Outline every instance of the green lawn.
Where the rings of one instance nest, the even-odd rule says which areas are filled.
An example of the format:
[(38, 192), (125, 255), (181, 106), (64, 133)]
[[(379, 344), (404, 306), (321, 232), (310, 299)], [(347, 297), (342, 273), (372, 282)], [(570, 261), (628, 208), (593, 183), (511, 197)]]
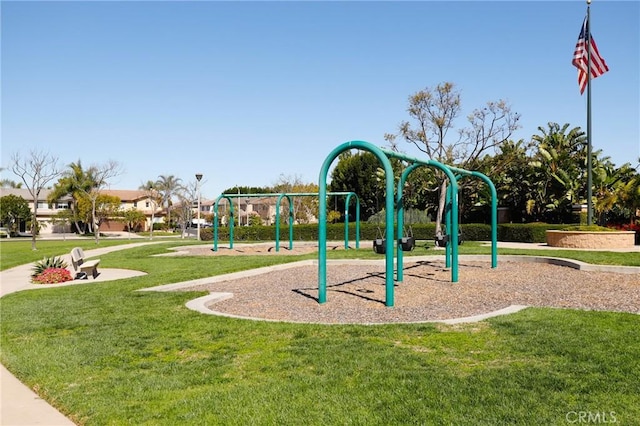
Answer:
[[(258, 322), (198, 314), (185, 308), (185, 302), (204, 293), (186, 292), (167, 293), (135, 292), (141, 288), (316, 256), (197, 257), (150, 257), (166, 250), (167, 245), (185, 245), (183, 240), (100, 255), (102, 267), (141, 268), (148, 276), (113, 282), (18, 292), (1, 298), (0, 361), (31, 388), (79, 424), (96, 425), (248, 425), (316, 425), (339, 424), (366, 425), (414, 424), (494, 425), (499, 424), (567, 424), (581, 413), (621, 424), (640, 424), (640, 315), (531, 308), (515, 314), (466, 325), (451, 326), (428, 324), (364, 326), (331, 326)], [(19, 246), (22, 242), (0, 243), (3, 270), (21, 258), (23, 263), (41, 259), (44, 253), (62, 254), (78, 243), (41, 241), (36, 254)], [(585, 259), (600, 263), (634, 264), (637, 253), (629, 256), (564, 251), (552, 254), (546, 251), (538, 254)], [(380, 257), (368, 249), (328, 252), (328, 257)], [(488, 248), (465, 242), (460, 253), (490, 253)], [(430, 249), (418, 248), (410, 254), (428, 254)], [(96, 247), (89, 241), (84, 250)]]

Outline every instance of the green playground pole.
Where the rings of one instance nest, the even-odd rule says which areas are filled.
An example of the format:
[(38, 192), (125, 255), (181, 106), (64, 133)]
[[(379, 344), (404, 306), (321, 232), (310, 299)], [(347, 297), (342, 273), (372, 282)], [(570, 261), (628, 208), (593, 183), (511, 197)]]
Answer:
[(223, 198), (227, 199), (229, 203), (230, 207), (230, 244), (229, 249), (233, 248), (233, 235), (234, 211), (233, 204), (230, 198), (224, 194), (221, 194), (216, 200), (214, 206), (214, 221), (213, 219), (214, 232), (213, 251), (218, 251), (218, 228), (219, 226), (218, 221), (218, 217), (219, 201)]
[(498, 227), (497, 220), (497, 192), (494, 184), (490, 178), (481, 172), (473, 171), (469, 171), (453, 167), (449, 167), (454, 171), (464, 175), (477, 177), (486, 183), (490, 190), (491, 196), (491, 258), (492, 268), (496, 268), (498, 263), (497, 258), (497, 231)]
[(394, 236), (393, 215), (394, 202), (393, 169), (389, 160), (382, 150), (374, 145), (364, 141), (351, 141), (344, 143), (333, 150), (326, 158), (322, 166), (319, 177), (319, 224), (318, 239), (319, 243), (318, 258), (318, 300), (321, 304), (326, 302), (326, 244), (327, 196), (326, 185), (328, 170), (334, 159), (341, 153), (347, 150), (356, 149), (366, 150), (374, 154), (383, 165), (385, 172), (385, 182), (386, 194), (385, 198), (386, 218), (386, 242), (385, 251), (386, 259), (385, 268), (386, 272), (385, 283), (386, 295), (385, 305), (391, 308), (394, 304), (393, 255)]
[(400, 244), (400, 239), (402, 237), (404, 222), (404, 204), (403, 189), (407, 178), (410, 173), (422, 164), (414, 163), (406, 168), (401, 175), (397, 188), (396, 195), (397, 217), (398, 236), (397, 253), (396, 279), (399, 283), (403, 281), (403, 251), (402, 244)]

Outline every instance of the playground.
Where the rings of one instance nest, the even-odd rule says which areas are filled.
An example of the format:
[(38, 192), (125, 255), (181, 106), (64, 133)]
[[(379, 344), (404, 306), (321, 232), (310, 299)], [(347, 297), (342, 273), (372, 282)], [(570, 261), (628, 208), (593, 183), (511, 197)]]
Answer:
[[(299, 255), (318, 252), (318, 244), (314, 242), (295, 242), (290, 250), (286, 244), (282, 246), (277, 251), (273, 242), (266, 242), (264, 243), (249, 243), (251, 244), (235, 243), (232, 249), (227, 246), (218, 248), (218, 250), (212, 250), (210, 244), (198, 246), (184, 246), (171, 248), (174, 253), (169, 253), (166, 255), (189, 255), (214, 256), (231, 256), (254, 255), (269, 255), (273, 256), (294, 255)], [(330, 242), (328, 245), (328, 250), (344, 250), (344, 242)]]
[[(444, 321), (478, 321), (477, 317), (512, 312), (526, 306), (565, 308), (638, 313), (640, 302), (640, 282), (637, 275), (627, 273), (582, 271), (565, 266), (508, 259), (501, 262), (500, 268), (490, 268), (490, 256), (460, 256), (460, 282), (453, 284), (450, 280), (450, 272), (441, 256), (417, 256), (406, 259), (404, 270), (404, 281), (395, 285), (396, 306), (392, 308), (385, 306), (385, 260), (360, 260), (328, 261), (327, 266), (327, 282), (328, 304), (318, 304), (317, 265), (312, 261), (303, 261), (245, 276), (232, 275), (215, 277), (205, 284), (179, 286), (181, 291), (201, 290), (210, 291), (211, 295), (201, 299), (201, 312), (218, 315), (276, 321), (335, 324), (359, 323), (363, 324)], [(226, 252), (231, 255), (256, 254), (277, 254), (267, 251), (268, 245), (258, 244), (215, 252), (191, 246), (188, 250), (190, 255), (219, 256)], [(315, 251), (318, 247), (310, 243), (297, 245), (299, 251)], [(280, 256), (288, 251), (282, 250)]]
[[(637, 273), (629, 274), (604, 268), (599, 272), (583, 272), (577, 264), (560, 266), (554, 261), (541, 258), (503, 260), (501, 267), (497, 269), (497, 193), (492, 181), (480, 172), (451, 167), (433, 160), (423, 160), (379, 148), (365, 141), (350, 141), (337, 146), (326, 158), (320, 170), (318, 194), (298, 194), (318, 196), (319, 206), (318, 243), (294, 245), (292, 230), (290, 234), (289, 254), (317, 253), (317, 263), (306, 261), (244, 277), (216, 277), (211, 283), (179, 286), (183, 289), (209, 291), (211, 295), (191, 304), (192, 308), (204, 313), (268, 320), (314, 323), (380, 323), (446, 321), (473, 321), (531, 306), (629, 312), (637, 313), (640, 300)], [(385, 182), (385, 233), (372, 242), (374, 251), (385, 256), (379, 261), (354, 260), (328, 262), (327, 251), (340, 248), (339, 244), (332, 246), (327, 240), (327, 178), (330, 166), (341, 153), (353, 149), (365, 150), (376, 156), (384, 170)], [(446, 178), (445, 224), (448, 231), (444, 256), (412, 256), (404, 260), (403, 250), (413, 250), (415, 240), (394, 233), (394, 223), (402, 231), (404, 213), (403, 189), (409, 175), (420, 166), (438, 169)], [(458, 181), (464, 178), (479, 178), (491, 192), (491, 256), (458, 256)], [(279, 239), (275, 245), (233, 246), (233, 221), (227, 255), (279, 253)], [(396, 190), (391, 158), (405, 162)], [(219, 255), (217, 228), (214, 224), (214, 246), (209, 253), (205, 247), (198, 254)], [(231, 198), (242, 195), (223, 194), (216, 200), (214, 220), (216, 225), (218, 201), (227, 197), (233, 215)], [(296, 194), (279, 194), (278, 203), (284, 197), (292, 197)], [(185, 247), (182, 253), (190, 253)]]

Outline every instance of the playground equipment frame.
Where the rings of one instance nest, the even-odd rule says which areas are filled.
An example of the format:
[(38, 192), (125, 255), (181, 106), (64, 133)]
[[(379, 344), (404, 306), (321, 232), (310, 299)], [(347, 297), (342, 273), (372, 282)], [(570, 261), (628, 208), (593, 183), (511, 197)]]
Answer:
[[(492, 193), (492, 268), (497, 266), (497, 223), (496, 192), (493, 183), (484, 175), (478, 172), (473, 172), (445, 165), (434, 160), (422, 160), (395, 152), (382, 149), (366, 141), (349, 141), (338, 146), (326, 157), (319, 174), (319, 204), (318, 301), (321, 305), (326, 302), (326, 182), (329, 168), (337, 156), (346, 150), (357, 149), (368, 151), (378, 158), (385, 171), (385, 218), (386, 222), (385, 237), (385, 306), (394, 307), (394, 279), (393, 256), (395, 237), (393, 214), (394, 208), (394, 178), (393, 171), (389, 158), (396, 158), (411, 163), (403, 172), (399, 181), (396, 202), (397, 209), (398, 233), (402, 232), (403, 226), (403, 208), (402, 189), (409, 174), (419, 166), (429, 166), (439, 169), (446, 175), (449, 182), (447, 193), (447, 231), (449, 235), (449, 243), (446, 247), (446, 257), (447, 267), (451, 267), (451, 282), (458, 282), (458, 188), (457, 181), (464, 175), (479, 177), (489, 185)], [(397, 244), (398, 276), (398, 281), (402, 281), (403, 277), (402, 261), (403, 257), (401, 244)], [(454, 175), (453, 171), (459, 174)]]
[[(276, 211), (275, 226), (276, 230), (275, 241), (275, 251), (279, 253), (280, 245), (280, 206), (282, 199), (286, 197), (289, 203), (289, 249), (293, 249), (293, 225), (294, 215), (292, 197), (301, 196), (306, 197), (319, 195), (319, 193), (263, 193), (259, 194), (221, 194), (216, 200), (214, 206), (214, 217), (213, 221), (214, 233), (213, 251), (218, 251), (218, 215), (219, 201), (224, 198), (229, 202), (231, 220), (229, 226), (229, 233), (230, 237), (229, 248), (232, 249), (234, 242), (234, 207), (231, 198), (271, 198), (278, 197), (276, 204)], [(352, 197), (355, 197), (356, 203), (355, 240), (356, 250), (360, 245), (360, 201), (358, 196), (353, 192), (329, 192), (325, 196), (346, 196), (345, 207), (344, 246), (345, 250), (349, 248), (348, 242), (349, 222), (348, 210)]]

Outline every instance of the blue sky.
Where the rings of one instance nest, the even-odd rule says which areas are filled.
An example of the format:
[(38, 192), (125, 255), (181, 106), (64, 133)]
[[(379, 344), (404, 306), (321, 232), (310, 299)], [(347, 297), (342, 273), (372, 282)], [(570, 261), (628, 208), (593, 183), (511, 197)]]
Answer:
[[(506, 99), (521, 116), (521, 128), (512, 138), (528, 140), (550, 121), (586, 128), (586, 95), (580, 97), (572, 55), (586, 10), (585, 1), (355, 2), (150, 2), (1, 2), (2, 166), (9, 167), (12, 153), (26, 154), (32, 149), (46, 150), (58, 156), (63, 165), (79, 160), (87, 166), (113, 159), (121, 164), (125, 173), (111, 180), (112, 189), (134, 189), (160, 175), (175, 175), (186, 183), (195, 181), (195, 172), (203, 173), (202, 197), (213, 198), (230, 186), (271, 186), (282, 175), (317, 184), (321, 164), (332, 150), (348, 140), (365, 140), (383, 147), (383, 134), (395, 132), (400, 122), (407, 119), (407, 98), (417, 91), (447, 81), (455, 83), (462, 95), (462, 118), (491, 100)], [(592, 34), (611, 71), (592, 81), (592, 137), (594, 150), (600, 149), (618, 165), (636, 161), (640, 154), (640, 2), (595, 0), (591, 6)], [(408, 155), (423, 156), (406, 143), (400, 144)], [(17, 179), (6, 169), (1, 178)]]

